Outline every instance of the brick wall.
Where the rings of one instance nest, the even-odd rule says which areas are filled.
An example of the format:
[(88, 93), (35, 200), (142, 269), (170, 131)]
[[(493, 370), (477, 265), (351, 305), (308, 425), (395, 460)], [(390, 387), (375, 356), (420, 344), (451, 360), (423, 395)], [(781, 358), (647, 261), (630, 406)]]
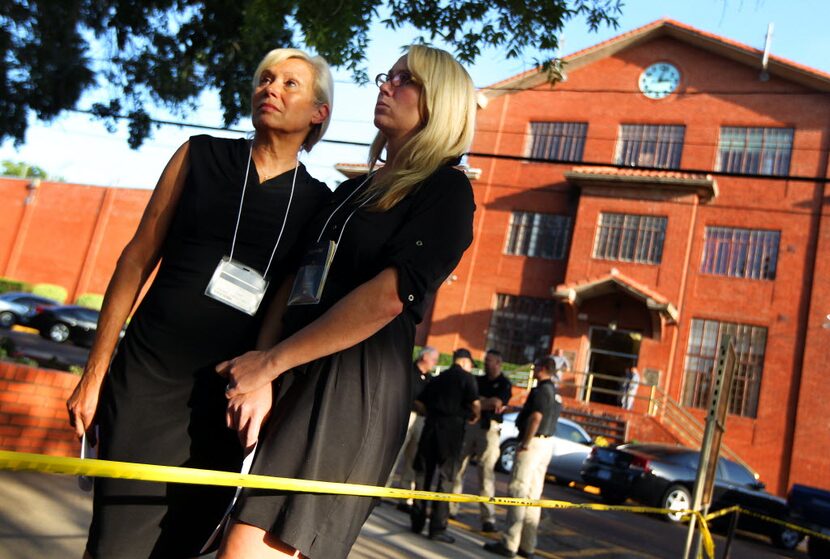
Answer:
[(74, 433), (68, 423), (65, 402), (80, 377), (70, 373), (36, 368), (12, 363), (0, 362), (0, 449), (63, 456), (79, 456), (80, 446)]

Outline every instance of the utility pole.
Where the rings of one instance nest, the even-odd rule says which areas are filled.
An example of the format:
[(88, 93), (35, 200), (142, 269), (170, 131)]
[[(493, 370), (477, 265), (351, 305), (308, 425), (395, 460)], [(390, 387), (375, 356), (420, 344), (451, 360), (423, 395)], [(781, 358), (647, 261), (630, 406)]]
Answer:
[[(734, 373), (737, 364), (735, 351), (731, 336), (724, 334), (718, 347), (716, 367), (714, 373), (714, 384), (711, 394), (711, 400), (700, 451), (700, 456), (694, 489), (692, 510), (707, 514), (711, 501), (721, 443), (723, 435)], [(689, 559), (696, 525), (697, 517), (691, 516), (683, 558)], [(698, 536), (697, 547), (700, 548), (700, 540)]]

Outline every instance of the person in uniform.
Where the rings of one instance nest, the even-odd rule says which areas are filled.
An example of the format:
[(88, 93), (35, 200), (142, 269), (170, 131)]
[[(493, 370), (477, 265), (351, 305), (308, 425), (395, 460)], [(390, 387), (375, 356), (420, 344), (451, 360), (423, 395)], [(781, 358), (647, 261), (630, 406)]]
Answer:
[[(468, 349), (456, 349), (453, 355), (453, 365), (430, 382), (416, 401), (416, 405), (426, 417), (416, 459), (416, 469), (419, 473), (417, 489), (427, 491), (450, 492), (458, 465), (465, 429), (468, 424), (474, 425), (480, 418), (480, 406), (476, 383), (470, 372), (473, 366), (472, 357)], [(446, 533), (449, 513), (447, 501), (431, 502), (431, 510), (429, 514), (429, 539), (453, 544), (454, 538)], [(420, 533), (426, 523), (428, 502), (424, 500), (417, 500), (411, 509), (411, 527), (413, 532)]]
[[(485, 375), (476, 377), (481, 411), (481, 419), (479, 425), (466, 430), (459, 467), (453, 485), (452, 493), (462, 493), (465, 472), (470, 461), (474, 459), (477, 463), (479, 490), (481, 496), (491, 497), (495, 496), (495, 466), (500, 454), (500, 433), (503, 410), (508, 404), (512, 394), (512, 384), (501, 372), (502, 356), (498, 350), (490, 349), (485, 354), (484, 367)], [(495, 532), (495, 506), (489, 503), (480, 503), (480, 516), (482, 532)], [(459, 509), (459, 503), (450, 503), (450, 516), (455, 516)]]
[[(530, 393), (517, 419), (517, 426), (519, 430), (519, 443), (513, 471), (508, 489), (510, 497), (535, 500), (541, 497), (547, 468), (554, 450), (554, 436), (561, 409), (562, 401), (553, 382), (559, 361), (550, 355), (536, 361), (533, 372), (538, 384)], [(538, 507), (512, 506), (508, 508), (506, 523), (507, 528), (500, 541), (483, 544), (486, 550), (505, 557), (515, 557), (517, 553), (523, 557), (533, 557), (536, 547), (537, 531), (542, 509)]]
[[(413, 362), (412, 369), (413, 395), (413, 403), (410, 413), (407, 434), (392, 471), (387, 486), (391, 484), (392, 478), (400, 466), (402, 470), (398, 487), (409, 490), (414, 489), (416, 482), (416, 475), (414, 469), (414, 462), (424, 422), (424, 416), (415, 409), (414, 400), (418, 398), (430, 380), (430, 373), (438, 363), (439, 353), (436, 349), (430, 346), (425, 346), (420, 351), (417, 359)], [(397, 505), (397, 509), (407, 513), (411, 511), (412, 500), (410, 499)]]

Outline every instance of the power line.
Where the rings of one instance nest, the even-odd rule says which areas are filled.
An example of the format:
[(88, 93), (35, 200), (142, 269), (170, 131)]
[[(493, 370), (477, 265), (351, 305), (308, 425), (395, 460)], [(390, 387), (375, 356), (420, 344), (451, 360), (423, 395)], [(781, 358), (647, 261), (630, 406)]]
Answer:
[[(524, 87), (490, 87), (486, 86), (477, 88), (482, 91), (526, 92), (536, 94), (563, 94), (567, 93), (590, 94), (610, 94), (643, 95), (639, 89), (588, 88), (565, 88), (556, 89), (552, 86), (548, 90), (532, 89)], [(763, 91), (751, 90), (745, 91), (723, 90), (684, 90), (672, 92), (671, 96), (694, 96), (698, 95), (725, 96), (749, 96), (762, 95), (795, 96), (830, 96), (830, 92), (818, 91), (806, 91), (802, 92), (781, 90), (775, 91)]]
[(794, 175), (777, 175), (740, 173), (702, 169), (674, 168), (668, 168), (635, 166), (605, 162), (579, 161), (556, 159), (546, 159), (504, 154), (492, 154), (472, 152), (466, 154), (472, 157), (480, 157), (501, 160), (521, 161), (535, 163), (561, 164), (580, 167), (602, 167), (638, 171), (651, 171), (692, 174), (749, 179), (782, 180), (805, 182), (830, 182), (830, 178), (826, 177)]
[[(534, 163), (561, 164), (572, 166), (591, 167), (610, 167), (618, 169), (684, 173), (749, 179), (784, 180), (807, 182), (819, 182), (826, 183), (830, 181), (827, 177), (814, 177), (798, 175), (779, 175), (749, 174), (703, 169), (669, 168), (634, 166), (606, 162), (584, 161), (574, 161), (570, 160), (537, 158), (526, 156), (503, 154), (494, 154), (474, 152), (467, 152), (467, 156), (503, 160), (518, 161)], [(238, 133), (248, 133), (249, 131), (237, 129), (150, 118), (151, 123), (217, 131), (226, 131)], [(341, 145), (347, 145), (361, 147), (370, 147), (370, 143), (322, 138), (320, 142)], [(71, 109), (71, 111), (96, 116), (100, 116), (89, 110)], [(121, 115), (113, 115), (112, 118), (124, 120), (129, 120), (129, 116)]]

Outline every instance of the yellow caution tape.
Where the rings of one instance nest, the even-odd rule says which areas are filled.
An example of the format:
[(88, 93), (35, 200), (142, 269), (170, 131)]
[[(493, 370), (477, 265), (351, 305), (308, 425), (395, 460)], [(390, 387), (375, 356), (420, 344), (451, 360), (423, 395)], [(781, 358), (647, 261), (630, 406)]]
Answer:
[(762, 519), (771, 523), (778, 524), (788, 528), (811, 536), (830, 541), (830, 535), (825, 534), (810, 529), (803, 526), (765, 515), (745, 509), (739, 506), (732, 506), (709, 514), (704, 516), (705, 520), (709, 522), (717, 518), (733, 513), (738, 512), (742, 514)]
[(785, 521), (741, 508), (739, 513), (762, 519), (771, 523), (778, 524), (793, 530), (798, 531), (807, 535), (830, 541), (830, 535), (815, 531), (797, 524)]
[(595, 504), (579, 504), (555, 500), (537, 500), (506, 497), (488, 497), (466, 494), (453, 494), (382, 487), (367, 485), (287, 478), (169, 466), (165, 466), (114, 461), (53, 456), (0, 450), (0, 469), (16, 471), (30, 471), (66, 475), (128, 479), (142, 481), (253, 488), (308, 493), (441, 501), (464, 503), (487, 503), (506, 506), (531, 506), (554, 509), (575, 509), (605, 511), (618, 511), (651, 514), (681, 513), (698, 518), (706, 556), (714, 558), (714, 544), (704, 516), (699, 512), (688, 510), (676, 510), (639, 506), (626, 506)]
[(734, 506), (723, 509), (721, 509), (715, 512), (709, 514), (704, 517), (706, 520), (708, 522), (712, 520), (729, 514), (735, 512), (745, 512), (738, 506)]

